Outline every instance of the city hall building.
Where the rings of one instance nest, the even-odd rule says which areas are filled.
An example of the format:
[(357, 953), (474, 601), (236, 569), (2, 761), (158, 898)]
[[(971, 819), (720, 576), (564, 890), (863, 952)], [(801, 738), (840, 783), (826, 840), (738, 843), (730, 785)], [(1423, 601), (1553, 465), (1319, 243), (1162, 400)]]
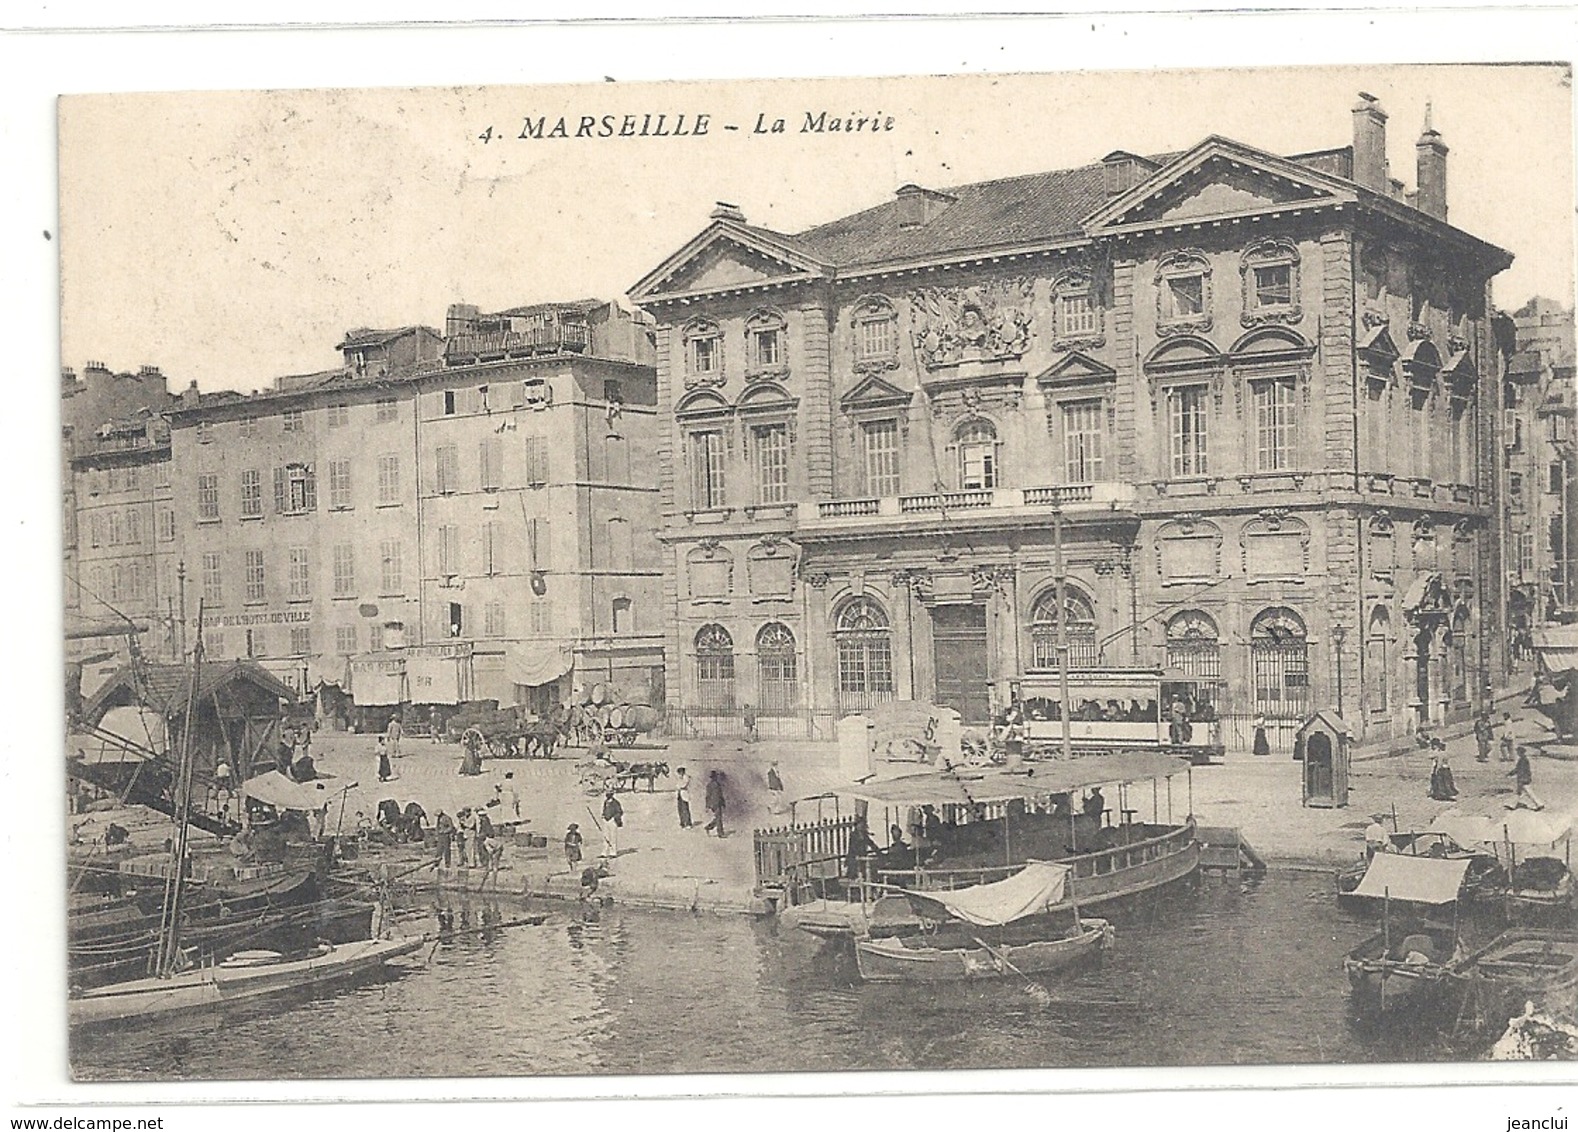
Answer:
[(1447, 147), (1426, 118), (1412, 191), (1387, 169), (1384, 111), (1361, 95), (1349, 146), (1284, 157), (1213, 135), (1184, 152), (1147, 156), (1118, 151), (1088, 166), (943, 189), (906, 185), (887, 201), (792, 236), (755, 226), (732, 204), (636, 285), (631, 297), (658, 320), (657, 385), (669, 699), (695, 733), (730, 729), (750, 704), (766, 733), (830, 735), (835, 718), (889, 699), (935, 700), (983, 722), (1021, 672), (1055, 665), (1060, 620), (1073, 665), (1174, 665), (1216, 685), (1216, 705), (1243, 740), (1247, 721), (1263, 713), (1283, 740), (1309, 711), (1336, 705), (1367, 739), (1399, 734), (1468, 712), (1500, 678), (1496, 457), (1501, 359), (1489, 326), (1491, 279), (1512, 257), (1447, 222)]

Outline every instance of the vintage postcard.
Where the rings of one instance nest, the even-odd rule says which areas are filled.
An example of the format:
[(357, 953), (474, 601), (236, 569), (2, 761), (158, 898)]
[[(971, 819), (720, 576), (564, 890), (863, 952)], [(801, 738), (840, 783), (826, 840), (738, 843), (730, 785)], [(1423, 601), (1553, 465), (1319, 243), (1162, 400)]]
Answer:
[(1354, 1065), (1578, 1057), (1578, 944), (1570, 850), (1578, 793), (1571, 67), (1562, 63), (1102, 72), (693, 83), (71, 95), (60, 100), (61, 442), (67, 737), (66, 998), (71, 1074), (82, 1082), (584, 1076), (827, 1071)]

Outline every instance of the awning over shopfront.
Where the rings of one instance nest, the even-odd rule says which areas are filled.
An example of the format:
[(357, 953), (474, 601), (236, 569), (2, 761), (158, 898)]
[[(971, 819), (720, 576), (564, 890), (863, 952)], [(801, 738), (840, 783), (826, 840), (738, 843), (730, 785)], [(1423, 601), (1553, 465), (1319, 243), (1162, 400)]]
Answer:
[(1553, 674), (1578, 669), (1578, 624), (1541, 627), (1532, 631), (1533, 644), (1541, 671), (1547, 674)]
[(574, 654), (572, 646), (556, 641), (514, 643), (506, 652), (505, 672), (512, 684), (537, 687), (554, 682), (570, 671), (573, 665)]
[(406, 675), (410, 701), (416, 704), (435, 704), (454, 705), (466, 699), (468, 657), (423, 654), (414, 652), (406, 659)]
[(396, 705), (405, 701), (406, 658), (400, 653), (382, 652), (355, 657), (349, 662), (352, 700), (357, 706), (383, 706)]
[(325, 684), (332, 685), (344, 688), (349, 686), (348, 658), (336, 656), (319, 656), (309, 656), (306, 661), (307, 671), (308, 690), (312, 691)]

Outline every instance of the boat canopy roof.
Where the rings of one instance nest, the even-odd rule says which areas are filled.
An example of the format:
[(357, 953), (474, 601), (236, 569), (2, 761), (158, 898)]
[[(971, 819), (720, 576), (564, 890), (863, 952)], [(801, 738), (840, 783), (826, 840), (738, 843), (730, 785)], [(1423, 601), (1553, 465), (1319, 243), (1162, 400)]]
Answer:
[(1036, 763), (1014, 772), (996, 768), (961, 767), (860, 783), (839, 789), (842, 795), (887, 806), (907, 806), (988, 803), (1022, 799), (1027, 800), (1094, 786), (1165, 778), (1188, 770), (1188, 763), (1183, 759), (1152, 752), (1126, 752)]
[(312, 812), (325, 808), (332, 799), (325, 783), (317, 780), (299, 784), (274, 769), (247, 780), (245, 784), (245, 791), (248, 796), (278, 809)]
[(1449, 859), (1382, 853), (1373, 858), (1354, 895), (1380, 899), (1384, 898), (1430, 905), (1448, 904), (1456, 900), (1469, 865), (1468, 859)]
[(1453, 809), (1440, 813), (1431, 824), (1431, 830), (1445, 833), (1461, 845), (1510, 843), (1514, 845), (1553, 847), (1570, 836), (1574, 818), (1572, 814), (1550, 813), (1520, 809), (1489, 815)]
[(939, 906), (956, 918), (977, 926), (999, 926), (1046, 912), (1066, 899), (1068, 879), (1072, 872), (1068, 866), (1049, 862), (1031, 861), (1019, 872), (1000, 881), (954, 890), (941, 890), (922, 892), (906, 891), (912, 902), (927, 911)]

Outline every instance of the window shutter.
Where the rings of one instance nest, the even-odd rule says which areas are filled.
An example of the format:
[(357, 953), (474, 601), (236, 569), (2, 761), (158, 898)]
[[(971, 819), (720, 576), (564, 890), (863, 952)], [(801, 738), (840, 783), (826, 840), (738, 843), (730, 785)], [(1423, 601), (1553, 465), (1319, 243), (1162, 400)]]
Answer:
[(286, 475), (284, 467), (276, 467), (273, 471), (275, 507), (276, 513), (282, 514), (286, 511), (287, 497)]
[(304, 497), (306, 510), (311, 511), (316, 510), (316, 487), (315, 466), (309, 464), (305, 469)]

